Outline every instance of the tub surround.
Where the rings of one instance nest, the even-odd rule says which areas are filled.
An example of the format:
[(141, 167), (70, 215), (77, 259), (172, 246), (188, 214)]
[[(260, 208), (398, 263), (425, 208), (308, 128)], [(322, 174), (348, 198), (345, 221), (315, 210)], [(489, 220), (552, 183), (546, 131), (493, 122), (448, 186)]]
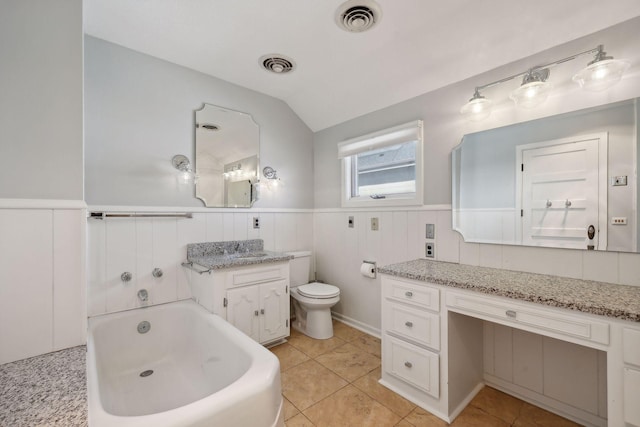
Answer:
[(77, 427), (87, 426), (86, 377), (85, 364), (86, 346), (80, 346), (10, 363), (0, 366), (0, 426), (34, 426), (38, 425)]
[(287, 254), (271, 251), (264, 250), (264, 244), (262, 239), (246, 240), (198, 243), (187, 245), (187, 257), (188, 261), (213, 270), (246, 266), (252, 265), (288, 261), (294, 257)]
[(420, 259), (379, 267), (378, 272), (383, 274), (463, 289), (556, 307), (563, 308), (630, 321), (640, 322), (640, 287), (622, 285), (570, 278), (481, 267)]

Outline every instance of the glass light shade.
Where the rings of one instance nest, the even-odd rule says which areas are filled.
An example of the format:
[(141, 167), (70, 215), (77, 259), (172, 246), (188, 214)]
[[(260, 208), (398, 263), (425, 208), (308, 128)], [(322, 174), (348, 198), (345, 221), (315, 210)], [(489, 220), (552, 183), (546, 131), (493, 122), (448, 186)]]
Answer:
[(546, 101), (551, 90), (551, 86), (549, 83), (541, 81), (534, 81), (524, 84), (515, 90), (511, 92), (510, 97), (518, 107), (528, 108), (534, 108)]
[(475, 121), (480, 121), (485, 119), (491, 114), (492, 108), (492, 101), (483, 97), (474, 97), (462, 107), (460, 111), (468, 120)]
[(582, 88), (589, 91), (599, 91), (607, 89), (617, 83), (621, 78), (624, 73), (629, 67), (630, 63), (620, 60), (609, 59), (596, 62), (589, 65), (571, 78)]

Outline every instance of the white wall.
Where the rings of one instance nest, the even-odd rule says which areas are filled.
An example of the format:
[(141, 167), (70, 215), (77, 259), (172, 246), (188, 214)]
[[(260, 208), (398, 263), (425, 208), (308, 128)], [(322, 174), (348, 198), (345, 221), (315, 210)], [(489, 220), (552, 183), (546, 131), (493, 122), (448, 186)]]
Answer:
[[(358, 274), (359, 264), (365, 256), (381, 264), (424, 256), (424, 222), (436, 222), (436, 259), (453, 262), (634, 285), (640, 285), (640, 255), (614, 252), (600, 253), (570, 250), (464, 243), (459, 235), (451, 230), (451, 152), (465, 134), (618, 101), (640, 96), (640, 19), (634, 19), (608, 29), (469, 79), (318, 132), (314, 136), (315, 192), (315, 208), (319, 209), (315, 221), (317, 276), (341, 287), (343, 301), (335, 309), (337, 313), (375, 329), (380, 327), (379, 301), (380, 281), (367, 281)], [(413, 210), (378, 211), (371, 209), (354, 212), (362, 225), (372, 216), (383, 215), (378, 233), (365, 228), (356, 233), (346, 228), (346, 216), (354, 214), (340, 207), (340, 163), (337, 157), (337, 142), (417, 118), (424, 120), (425, 202), (427, 210), (418, 214), (425, 217), (416, 222)], [(507, 96), (520, 82), (514, 81), (486, 91), (485, 95), (494, 99), (495, 109), (488, 119), (479, 123), (466, 122), (459, 113), (461, 107), (471, 96), (475, 87), (521, 71), (536, 64), (547, 63), (604, 44), (607, 51), (616, 57), (629, 59), (632, 65), (622, 82), (605, 92), (593, 93), (579, 90), (570, 80), (570, 76), (591, 60), (587, 56), (553, 68), (551, 80), (556, 90), (543, 106), (533, 110), (517, 110)], [(337, 248), (330, 245), (331, 238), (341, 243)], [(393, 233), (384, 230), (390, 223)]]
[(0, 155), (2, 162), (0, 169), (0, 364), (85, 343), (86, 318), (85, 279), (85, 214), (83, 198), (83, 49), (82, 0), (62, 0), (54, 2), (46, 0), (5, 0), (0, 7)]
[[(161, 210), (195, 212), (192, 219), (160, 218), (109, 218), (102, 220), (88, 219), (88, 312), (90, 316), (190, 298), (191, 294), (190, 282), (193, 271), (180, 266), (186, 259), (186, 247), (188, 243), (254, 239), (263, 239), (265, 250), (282, 251), (311, 250), (313, 246), (313, 214), (311, 210), (265, 210), (253, 209), (251, 211), (197, 208), (193, 209), (169, 208)], [(92, 207), (91, 210), (126, 212), (145, 212), (159, 210), (155, 208), (110, 208)], [(149, 302), (143, 303), (136, 297), (139, 289), (148, 290)], [(129, 282), (122, 282), (120, 277), (123, 272), (131, 272), (134, 278)], [(154, 268), (162, 268), (164, 275), (160, 278), (154, 278), (151, 273)], [(253, 229), (253, 217), (259, 217), (260, 229)]]
[(47, 0), (3, 0), (0, 15), (0, 137), (0, 152), (3, 160), (0, 169), (0, 198), (51, 199), (83, 200), (83, 145), (82, 6), (82, 0), (64, 0), (52, 2)]
[(85, 255), (85, 223), (86, 213), (83, 202), (0, 199), (0, 284), (0, 364), (85, 343), (86, 330)]
[(86, 199), (89, 204), (143, 206), (202, 206), (202, 202), (195, 198), (193, 189), (176, 187), (175, 172), (169, 160), (176, 154), (185, 154), (193, 163), (195, 150), (194, 112), (207, 103), (238, 111), (249, 113), (260, 127), (260, 162), (263, 167), (269, 165), (276, 169), (286, 187), (286, 192), (264, 192), (255, 206), (262, 208), (313, 208), (313, 185), (312, 132), (283, 101), (165, 61), (96, 38), (85, 36), (85, 100), (86, 132), (85, 139)]

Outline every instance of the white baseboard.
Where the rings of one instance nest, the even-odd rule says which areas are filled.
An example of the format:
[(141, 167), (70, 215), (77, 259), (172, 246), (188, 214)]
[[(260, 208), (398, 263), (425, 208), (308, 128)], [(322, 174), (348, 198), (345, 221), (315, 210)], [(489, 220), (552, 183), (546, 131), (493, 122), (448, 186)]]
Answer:
[(332, 312), (332, 316), (334, 319), (354, 328), (380, 339), (381, 337), (381, 333), (380, 329), (374, 328), (369, 325), (335, 312)]

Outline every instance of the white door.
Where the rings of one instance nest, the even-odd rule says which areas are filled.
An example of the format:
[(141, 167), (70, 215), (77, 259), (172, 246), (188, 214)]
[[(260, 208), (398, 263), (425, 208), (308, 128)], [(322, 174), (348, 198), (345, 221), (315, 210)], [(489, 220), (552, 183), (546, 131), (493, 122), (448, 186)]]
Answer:
[[(522, 241), (524, 245), (588, 249), (606, 249), (606, 134), (600, 134), (525, 145), (517, 148), (521, 161), (521, 197)], [(589, 234), (590, 226), (594, 234)]]
[(256, 341), (260, 341), (260, 307), (259, 288), (256, 286), (249, 286), (227, 291), (227, 299), (228, 303), (227, 310), (227, 321)]
[(260, 321), (260, 342), (263, 343), (275, 340), (289, 335), (289, 308), (290, 306), (288, 288), (288, 284), (285, 279), (260, 285), (261, 312)]

